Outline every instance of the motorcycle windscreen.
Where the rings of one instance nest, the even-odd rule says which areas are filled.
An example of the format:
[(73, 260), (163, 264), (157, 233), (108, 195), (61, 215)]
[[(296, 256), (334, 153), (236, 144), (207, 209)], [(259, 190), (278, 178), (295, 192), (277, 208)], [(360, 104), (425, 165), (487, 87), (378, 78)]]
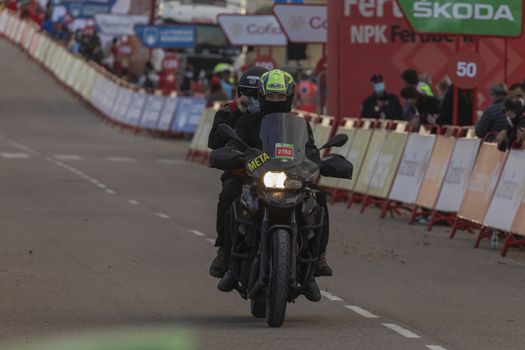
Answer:
[(272, 161), (272, 165), (286, 168), (295, 166), (305, 161), (306, 157), (306, 145), (308, 141), (308, 132), (306, 120), (292, 114), (280, 113), (276, 113), (265, 116), (262, 121), (259, 136), (262, 143), (262, 151), (269, 155)]

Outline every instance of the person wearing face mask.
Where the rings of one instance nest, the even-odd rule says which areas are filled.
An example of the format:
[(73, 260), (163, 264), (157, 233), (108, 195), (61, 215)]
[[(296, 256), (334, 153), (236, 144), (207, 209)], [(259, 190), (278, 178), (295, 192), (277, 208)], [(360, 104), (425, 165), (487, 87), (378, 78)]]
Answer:
[(393, 120), (402, 120), (403, 111), (399, 99), (396, 95), (387, 92), (383, 78), (381, 74), (376, 74), (371, 77), (371, 82), (373, 89), (373, 93), (363, 101), (361, 108), (361, 117), (366, 118), (386, 119)]
[[(227, 103), (218, 110), (215, 115), (213, 125), (209, 135), (208, 146), (214, 150), (223, 147), (227, 144), (228, 139), (218, 131), (219, 125), (224, 123), (234, 128), (240, 117), (246, 114), (248, 116), (260, 112), (260, 106), (258, 98), (258, 85), (260, 78), (268, 70), (262, 67), (254, 67), (245, 71), (239, 79), (237, 90), (238, 99)], [(217, 206), (217, 217), (216, 222), (217, 238), (215, 244), (218, 248), (217, 255), (212, 262), (209, 272), (211, 276), (218, 278), (222, 278), (226, 270), (227, 266), (225, 258), (224, 239), (224, 229), (226, 213), (231, 206), (233, 202), (241, 193), (241, 189), (243, 182), (242, 178), (231, 172), (226, 171), (221, 177), (222, 187)]]
[[(250, 148), (246, 150), (244, 155), (240, 155), (238, 159), (238, 167), (242, 168), (245, 163), (245, 159), (252, 149), (257, 154), (257, 150), (263, 148), (259, 137), (262, 120), (267, 115), (275, 113), (290, 113), (295, 100), (296, 89), (296, 85), (292, 75), (277, 68), (262, 75), (259, 87), (259, 99), (261, 106), (261, 110), (259, 113), (243, 115), (234, 126), (238, 135)], [(332, 269), (328, 264), (326, 258), (326, 252), (329, 236), (329, 219), (327, 215), (321, 238), (320, 256), (314, 277), (327, 276), (332, 276)], [(312, 130), (309, 124), (305, 121), (308, 131), (308, 141), (305, 148), (305, 153), (309, 159), (322, 167), (322, 164), (319, 151), (315, 145)], [(321, 298), (319, 287), (313, 277), (308, 283), (305, 295), (310, 301), (319, 301)], [(235, 279), (231, 271), (227, 271), (218, 286), (219, 290), (226, 292), (232, 291), (236, 283)], [(316, 199), (321, 207), (327, 207), (326, 196), (321, 192)], [(233, 143), (228, 143), (227, 147), (238, 147)], [(230, 246), (231, 243), (228, 239), (225, 245)]]
[(522, 149), (525, 144), (525, 101), (521, 98), (510, 96), (504, 101), (504, 111), (508, 124), (507, 129), (500, 132), (496, 138), (499, 150), (504, 152), (514, 147)]

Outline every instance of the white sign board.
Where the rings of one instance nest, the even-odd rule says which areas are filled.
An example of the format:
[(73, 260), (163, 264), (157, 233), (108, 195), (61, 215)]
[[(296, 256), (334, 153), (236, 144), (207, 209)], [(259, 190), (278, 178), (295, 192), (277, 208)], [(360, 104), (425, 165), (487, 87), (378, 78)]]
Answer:
[(130, 90), (126, 88), (122, 88), (122, 96), (119, 102), (118, 107), (116, 114), (116, 119), (121, 122), (125, 124), (126, 115), (132, 100), (133, 95), (133, 91)]
[(153, 95), (149, 95), (147, 99), (146, 106), (145, 106), (140, 126), (147, 129), (155, 129), (157, 125), (160, 113), (161, 113), (165, 98), (163, 96)]
[(287, 39), (282, 30), (276, 18), (272, 15), (240, 15), (222, 14), (217, 17), (218, 22), (225, 34), (231, 44), (237, 46), (247, 45), (252, 46), (287, 46)]
[(148, 17), (139, 15), (123, 15), (105, 14), (101, 13), (94, 16), (95, 23), (99, 31), (107, 35), (124, 35), (133, 36), (135, 35), (134, 26), (138, 24), (148, 24)]
[(126, 124), (133, 126), (138, 126), (141, 118), (146, 100), (147, 94), (140, 92), (134, 92), (132, 96), (131, 102), (127, 112), (126, 119)]
[(285, 33), (289, 41), (295, 43), (321, 43), (323, 44), (327, 42), (327, 29), (328, 25), (327, 14), (327, 5), (276, 4), (273, 8), (273, 12)]
[(487, 226), (505, 231), (509, 231), (515, 218), (516, 214), (525, 191), (525, 152), (512, 149), (507, 160), (488, 211), (485, 218), (484, 223)]
[(170, 97), (166, 98), (157, 126), (157, 130), (164, 131), (169, 131), (172, 123), (173, 118), (177, 105), (177, 97)]
[(438, 201), (435, 210), (447, 212), (458, 212), (464, 195), (468, 185), (470, 177), (480, 145), (480, 139), (471, 139), (459, 138), (456, 142), (455, 146), (444, 181)]
[(413, 133), (409, 137), (389, 198), (393, 200), (409, 204), (415, 203), (431, 156), (435, 141), (435, 137), (422, 135)]

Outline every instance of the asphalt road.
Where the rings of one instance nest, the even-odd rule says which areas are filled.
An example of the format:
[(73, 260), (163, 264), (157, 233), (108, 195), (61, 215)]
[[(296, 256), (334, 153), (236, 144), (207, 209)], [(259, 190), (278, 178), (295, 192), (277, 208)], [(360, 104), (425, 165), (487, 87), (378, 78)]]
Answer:
[(525, 264), (522, 252), (512, 252), (505, 260), (485, 242), (479, 250), (473, 249), (473, 237), (461, 232), (456, 240), (448, 240), (448, 229), (439, 227), (429, 234), (420, 226), (408, 226), (406, 217), (381, 220), (373, 209), (362, 215), (341, 205), (331, 207), (332, 227), (328, 258), (335, 271), (334, 278), (321, 278), (319, 284), (326, 293), (321, 303), (311, 303), (302, 298), (288, 307), (286, 323), (279, 329), (269, 329), (264, 322), (250, 317), (248, 304), (234, 293), (224, 294), (216, 289), (217, 280), (208, 276), (208, 268), (215, 251), (213, 246), (216, 197), (219, 190), (219, 171), (184, 162), (188, 141), (161, 140), (116, 129), (102, 121), (13, 46), (0, 39), (0, 277), (0, 342), (35, 341), (44, 336), (117, 329), (183, 327), (194, 333), (203, 349), (393, 349), (476, 350), (525, 348), (524, 326)]

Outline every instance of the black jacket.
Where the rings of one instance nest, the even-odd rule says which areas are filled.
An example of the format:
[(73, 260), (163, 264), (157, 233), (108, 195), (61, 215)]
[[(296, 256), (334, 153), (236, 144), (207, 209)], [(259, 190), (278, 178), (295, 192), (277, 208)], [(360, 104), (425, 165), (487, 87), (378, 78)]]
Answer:
[[(468, 126), (473, 125), (473, 120), (472, 116), (473, 112), (473, 99), (472, 90), (468, 90), (458, 89), (458, 126)], [(452, 125), (453, 123), (454, 86), (452, 85), (448, 90), (445, 95), (441, 106), (441, 110), (440, 115), (437, 121), (437, 124), (442, 125)]]
[(235, 102), (232, 101), (222, 106), (216, 113), (214, 119), (213, 125), (209, 135), (208, 142), (208, 147), (214, 150), (223, 147), (228, 143), (228, 139), (226, 138), (217, 131), (219, 124), (225, 123), (233, 128), (235, 128), (236, 123), (243, 114), (237, 107)]
[[(506, 117), (504, 111), (504, 105), (503, 101), (498, 101), (500, 102), (496, 102), (487, 108), (476, 125), (475, 130), (476, 134), (479, 138), (483, 138), (489, 133), (494, 132), (498, 132), (507, 129), (508, 125), (509, 125)], [(494, 139), (494, 137), (492, 137), (487, 140), (490, 141)]]
[[(403, 119), (403, 110), (398, 97), (396, 95), (385, 92), (385, 95), (381, 98), (380, 98), (374, 94), (368, 97), (363, 101), (361, 109), (361, 117), (366, 118), (380, 118), (382, 113), (384, 113), (386, 119), (393, 120), (399, 120)], [(382, 106), (378, 105), (382, 102)]]

